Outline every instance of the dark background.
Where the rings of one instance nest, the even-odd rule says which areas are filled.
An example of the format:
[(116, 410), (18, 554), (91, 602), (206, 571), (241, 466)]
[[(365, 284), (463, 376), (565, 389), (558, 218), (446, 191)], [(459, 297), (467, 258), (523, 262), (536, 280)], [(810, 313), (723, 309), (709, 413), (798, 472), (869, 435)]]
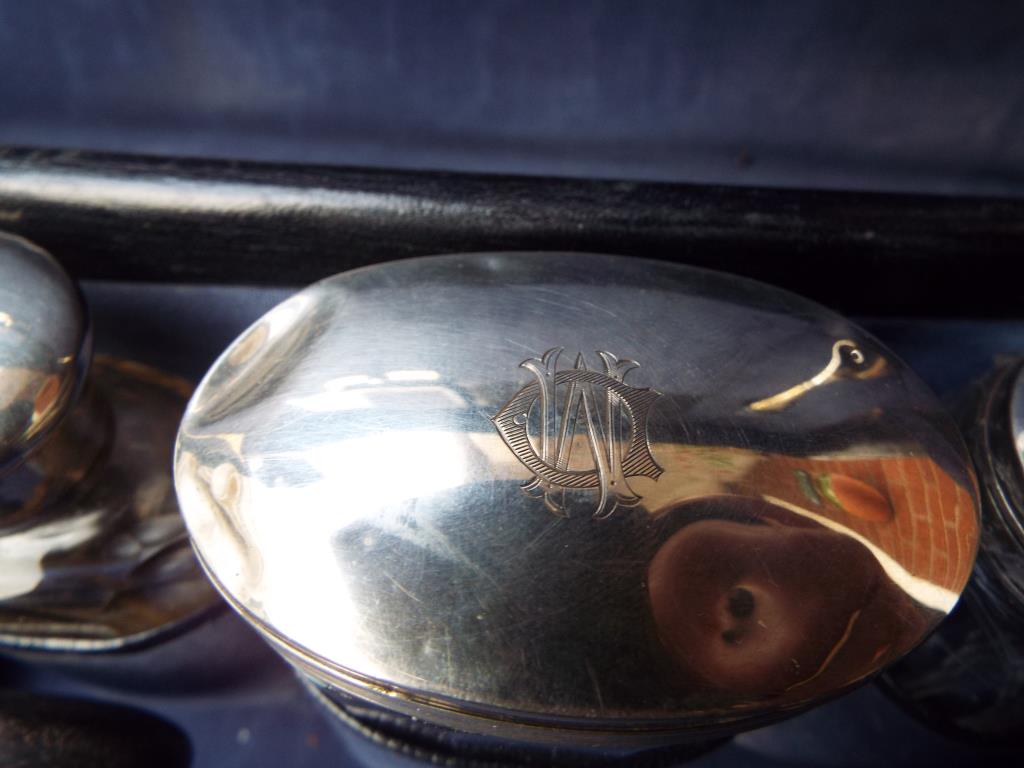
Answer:
[(1024, 8), (1014, 2), (680, 2), (621, 0), (594, 2), (459, 0), (297, 0), (86, 0), (46, 2), (1, 1), (0, 6), (0, 143), (283, 161), (758, 185), (1019, 195), (1024, 171)]
[[(39, 2), (0, 0), (0, 144), (282, 162), (779, 187), (1022, 197), (1024, 185), (1024, 4), (960, 2), (525, 2), (184, 0)], [(0, 683), (130, 703), (161, 713), (189, 731), (199, 767), (381, 765), (385, 755), (351, 737), (340, 740), (282, 664), (240, 623), (228, 615), (164, 646), (146, 650), (126, 664), (156, 671), (182, 662), (201, 680), (210, 649), (237, 648), (242, 674), (189, 692), (125, 684), (90, 667), (90, 682), (44, 663), (0, 665)], [(783, 725), (748, 734), (703, 760), (703, 765), (1003, 764), (1008, 760), (933, 734), (904, 715), (873, 686)], [(227, 342), (288, 291), (172, 285), (128, 286), (113, 280), (85, 285), (96, 316), (96, 345), (198, 377)], [(887, 320), (864, 321), (943, 394), (953, 396), (999, 354), (1024, 350), (1024, 324), (972, 320), (985, 301), (976, 294), (943, 310), (941, 322), (900, 316), (888, 298)], [(971, 282), (973, 292), (989, 280), (1006, 292), (1016, 264), (1007, 265)], [(834, 280), (824, 248), (815, 285)], [(886, 252), (872, 262), (871, 280), (884, 281)], [(757, 258), (757, 238), (744, 245)]]

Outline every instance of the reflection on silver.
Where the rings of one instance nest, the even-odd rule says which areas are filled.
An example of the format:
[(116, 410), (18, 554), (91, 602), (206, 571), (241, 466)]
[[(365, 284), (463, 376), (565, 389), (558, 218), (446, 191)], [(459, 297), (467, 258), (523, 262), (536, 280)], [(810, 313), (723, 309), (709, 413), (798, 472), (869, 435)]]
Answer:
[(149, 639), (197, 616), (217, 601), (194, 561), (175, 501), (169, 469), (175, 429), (191, 387), (180, 380), (131, 362), (98, 357), (87, 377), (91, 354), (85, 314), (75, 287), (51, 256), (22, 240), (0, 235), (0, 460), (0, 645), (52, 650), (108, 650)]
[(786, 407), (792, 402), (815, 388), (829, 383), (841, 376), (852, 376), (858, 378), (866, 378), (878, 375), (885, 369), (885, 358), (879, 357), (870, 363), (855, 341), (844, 339), (833, 343), (830, 359), (824, 368), (809, 379), (799, 383), (781, 392), (750, 404), (749, 409), (757, 411), (767, 411), (780, 410)]
[(1021, 471), (1024, 479), (1024, 369), (1021, 370), (1013, 384), (1010, 405), (1010, 421), (1012, 438), (1015, 445)]
[(17, 460), (52, 429), (75, 396), (89, 352), (88, 326), (75, 287), (59, 265), (47, 254), (26, 241), (0, 233), (0, 468)]
[[(660, 263), (583, 254), (476, 254), (399, 262), (335, 276), (301, 292), (259, 321), (223, 354), (200, 385), (182, 421), (175, 461), (176, 490), (197, 551), (216, 586), (287, 658), (335, 697), (344, 695), (439, 725), (534, 742), (628, 746), (737, 730), (797, 711), (860, 682), (914, 646), (954, 604), (969, 575), (979, 534), (974, 483), (964, 452), (934, 398), (906, 368), (862, 330), (816, 305), (759, 283)], [(628, 360), (558, 366), (552, 332), (573, 353), (607, 349), (644, 362), (625, 385)]]

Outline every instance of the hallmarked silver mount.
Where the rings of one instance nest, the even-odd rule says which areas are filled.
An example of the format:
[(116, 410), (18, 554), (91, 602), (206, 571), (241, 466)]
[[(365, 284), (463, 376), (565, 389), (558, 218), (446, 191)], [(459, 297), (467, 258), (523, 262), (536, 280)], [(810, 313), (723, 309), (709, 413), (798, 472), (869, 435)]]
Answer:
[(720, 736), (791, 714), (857, 685), (913, 647), (953, 608), (971, 570), (979, 534), (975, 486), (964, 448), (933, 395), (895, 356), (859, 327), (811, 302), (759, 283), (664, 263), (575, 253), (450, 255), (390, 263), (341, 274), (304, 289), (260, 319), (226, 350), (198, 387), (182, 421), (175, 460), (176, 489), (197, 553), (220, 591), (287, 659), (347, 708), (353, 700), (419, 722), (534, 744), (622, 748)]
[[(522, 487), (530, 495), (543, 498), (545, 506), (556, 515), (568, 517), (567, 491), (595, 490), (598, 498), (592, 517), (599, 519), (608, 517), (619, 507), (635, 507), (642, 499), (629, 487), (628, 478), (641, 476), (656, 480), (662, 472), (651, 453), (647, 433), (648, 412), (660, 394), (652, 389), (640, 389), (624, 384), (625, 376), (640, 364), (628, 359), (620, 360), (606, 350), (596, 352), (604, 367), (604, 372), (591, 371), (580, 353), (571, 369), (558, 371), (557, 367), (563, 348), (551, 348), (540, 358), (526, 359), (519, 366), (532, 372), (537, 380), (519, 391), (492, 419), (505, 444), (535, 476)], [(574, 468), (573, 450), (580, 432), (587, 444), (590, 464), (588, 468)], [(533, 438), (529, 433), (530, 414), (535, 410), (539, 412), (539, 436)]]

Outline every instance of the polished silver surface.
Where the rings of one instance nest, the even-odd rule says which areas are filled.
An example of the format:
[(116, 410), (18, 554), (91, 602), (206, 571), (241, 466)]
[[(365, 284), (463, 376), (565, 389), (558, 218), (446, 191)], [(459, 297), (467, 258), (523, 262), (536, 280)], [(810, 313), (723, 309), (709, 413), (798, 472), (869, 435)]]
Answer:
[(82, 371), (88, 360), (88, 326), (81, 300), (73, 283), (51, 256), (23, 239), (0, 233), (0, 468), (27, 451), (54, 426), (75, 395)]
[(77, 289), (52, 256), (22, 240), (0, 235), (0, 422), (3, 463), (0, 467), (0, 645), (17, 648), (72, 651), (110, 650), (145, 641), (194, 619), (219, 602), (193, 557), (173, 491), (170, 469), (175, 431), (192, 386), (182, 380), (134, 362), (101, 356), (91, 363), (87, 317)]
[(961, 441), (935, 399), (900, 361), (858, 327), (800, 297), (731, 276), (634, 259), (582, 254), (474, 254), (398, 262), (335, 276), (294, 295), (252, 326), (217, 361), (195, 393), (182, 422), (175, 461), (176, 490), (196, 548), (217, 588), (292, 662), (330, 690), (445, 726), (525, 740), (610, 744), (722, 733), (783, 716), (852, 687), (913, 647), (955, 604), (973, 564), (978, 532), (975, 486)]
[(1015, 447), (1017, 457), (1022, 474), (1024, 477), (1024, 368), (1022, 368), (1012, 386), (1012, 392), (1010, 398), (1010, 414), (1011, 432)]

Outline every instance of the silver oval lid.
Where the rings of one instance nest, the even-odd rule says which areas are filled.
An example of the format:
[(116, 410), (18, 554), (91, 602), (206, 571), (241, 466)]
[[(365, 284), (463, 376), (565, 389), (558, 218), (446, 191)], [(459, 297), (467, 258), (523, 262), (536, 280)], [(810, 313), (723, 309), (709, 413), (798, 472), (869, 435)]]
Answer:
[(175, 475), (181, 504), (200, 557), (223, 595), (291, 660), (326, 685), (437, 722), (490, 733), (518, 727), (633, 733), (741, 728), (832, 696), (867, 677), (914, 646), (954, 605), (972, 567), (978, 534), (974, 483), (960, 439), (931, 394), (901, 362), (864, 331), (817, 305), (760, 283), (668, 264), (600, 255), (495, 253), (424, 258), (357, 270), (319, 282), (278, 306), (244, 333), (213, 366), (189, 405), (179, 436)]

